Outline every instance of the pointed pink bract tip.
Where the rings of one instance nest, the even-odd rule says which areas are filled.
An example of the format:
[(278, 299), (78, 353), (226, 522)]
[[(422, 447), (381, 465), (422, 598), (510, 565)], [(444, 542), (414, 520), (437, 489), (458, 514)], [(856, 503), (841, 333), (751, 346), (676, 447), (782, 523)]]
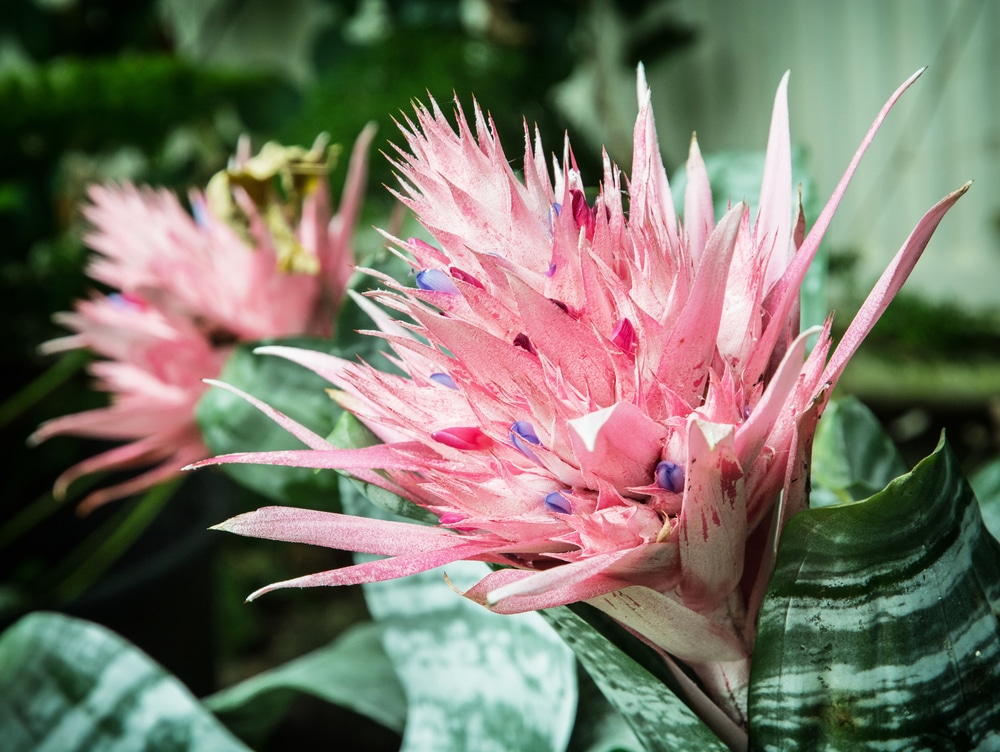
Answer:
[[(456, 99), (457, 124), (452, 126), (433, 98), (401, 127), (409, 149), (396, 148), (397, 198), (433, 233), (435, 245), (387, 236), (416, 271), (418, 291), (367, 270), (392, 288), (362, 299), (403, 376), (300, 350), (290, 359), (310, 367), (340, 389), (334, 397), (388, 442), (361, 450), (336, 449), (275, 411), (269, 413), (313, 449), (236, 455), (194, 463), (185, 470), (226, 461), (340, 469), (423, 506), (439, 520), (436, 528), (301, 511), (236, 516), (209, 529), (388, 556), (363, 565), (272, 583), (249, 594), (247, 603), (276, 589), (384, 581), (467, 558), (514, 565), (486, 576), (464, 596), (504, 614), (587, 600), (662, 650), (693, 662), (745, 661), (755, 633), (743, 630), (744, 584), (761, 593), (772, 567), (751, 538), (780, 498), (804, 507), (804, 482), (797, 476), (831, 383), (912, 266), (947, 206), (940, 205), (924, 221), (827, 366), (829, 327), (820, 329), (820, 344), (807, 356), (806, 340), (816, 329), (799, 333), (798, 295), (802, 279), (858, 162), (900, 93), (925, 70), (916, 72), (885, 104), (808, 237), (795, 221), (785, 71), (775, 96), (756, 225), (742, 201), (716, 219), (711, 187), (696, 135), (692, 132), (681, 223), (659, 152), (645, 70), (640, 63), (631, 178), (605, 159), (598, 202), (588, 202), (568, 138), (550, 173), (539, 139), (526, 138), (523, 177), (517, 175), (477, 103), (468, 124)], [(700, 677), (733, 717), (746, 717), (736, 697), (710, 671)], [(265, 345), (255, 353), (291, 356), (292, 349)], [(428, 290), (447, 311), (428, 311)], [(783, 510), (774, 517), (777, 531), (787, 518)]]

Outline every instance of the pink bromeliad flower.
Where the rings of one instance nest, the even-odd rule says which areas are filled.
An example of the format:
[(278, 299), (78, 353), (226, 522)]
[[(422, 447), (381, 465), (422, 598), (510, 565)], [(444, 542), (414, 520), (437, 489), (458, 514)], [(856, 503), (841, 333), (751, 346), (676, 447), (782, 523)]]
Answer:
[[(385, 443), (361, 449), (341, 449), (262, 405), (311, 449), (224, 456), (202, 463), (251, 462), (340, 469), (411, 500), (439, 517), (437, 527), (270, 506), (219, 525), (230, 532), (382, 555), (388, 558), (272, 584), (250, 597), (280, 587), (352, 584), (399, 577), (465, 558), (503, 565), (464, 594), (498, 613), (513, 613), (584, 601), (607, 613), (659, 650), (692, 666), (702, 679), (728, 738), (738, 740), (745, 725), (745, 695), (758, 609), (772, 568), (775, 539), (789, 516), (806, 507), (810, 448), (819, 415), (846, 363), (903, 282), (944, 214), (969, 186), (948, 195), (920, 221), (831, 355), (830, 323), (799, 334), (798, 289), (857, 164), (907, 82), (886, 103), (810, 233), (793, 203), (786, 77), (777, 89), (757, 216), (738, 203), (718, 218), (697, 142), (691, 141), (682, 223), (674, 206), (659, 151), (648, 90), (640, 68), (631, 177), (625, 178), (606, 156), (599, 194), (590, 204), (567, 142), (551, 177), (538, 136), (526, 131), (523, 179), (513, 172), (489, 121), (476, 106), (473, 131), (458, 108), (456, 131), (434, 101), (403, 128), (408, 150), (399, 149), (400, 198), (414, 211), (438, 243), (393, 239), (414, 265), (415, 289), (371, 270), (390, 289), (372, 292), (363, 301), (403, 376), (319, 353), (280, 347), (260, 348), (310, 367), (338, 387), (335, 397)], [(396, 320), (371, 300), (402, 315)], [(807, 336), (819, 339), (807, 354)]]
[[(74, 479), (95, 472), (153, 466), (136, 477), (89, 494), (80, 505), (81, 511), (149, 488), (208, 454), (194, 417), (196, 403), (207, 387), (202, 379), (218, 375), (235, 342), (304, 334), (331, 336), (334, 316), (353, 270), (352, 234), (364, 188), (368, 150), (375, 131), (370, 125), (355, 143), (339, 213), (331, 215), (326, 144), (319, 140), (310, 152), (269, 144), (253, 158), (244, 142), (233, 166), (215, 176), (205, 192), (191, 192), (192, 217), (172, 192), (127, 186), (93, 186), (84, 214), (94, 228), (85, 240), (98, 254), (89, 265), (88, 275), (116, 291), (79, 302), (74, 312), (59, 314), (57, 320), (76, 333), (44, 344), (44, 353), (86, 347), (101, 358), (90, 367), (99, 388), (112, 394), (112, 405), (51, 420), (39, 428), (31, 439), (38, 442), (56, 435), (75, 435), (127, 442), (69, 468), (55, 482), (56, 495), (62, 495)], [(286, 200), (276, 200), (276, 182), (281, 180)]]

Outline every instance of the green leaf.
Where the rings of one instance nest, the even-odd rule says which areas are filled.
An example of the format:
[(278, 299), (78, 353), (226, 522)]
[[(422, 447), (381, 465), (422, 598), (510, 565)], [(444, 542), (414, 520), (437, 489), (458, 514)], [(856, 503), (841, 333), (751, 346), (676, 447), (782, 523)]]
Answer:
[(5, 752), (37, 751), (68, 752), (131, 752), (135, 750), (184, 750), (188, 752), (248, 752), (248, 748), (232, 736), (178, 681), (131, 644), (101, 626), (55, 613), (37, 612), (22, 618), (0, 636), (0, 734)]
[(578, 707), (572, 735), (567, 749), (576, 752), (645, 752), (645, 748), (620, 712), (612, 706), (587, 672), (578, 672)]
[(970, 483), (980, 503), (984, 524), (994, 537), (1000, 540), (1000, 459), (996, 459), (978, 469), (970, 478)]
[[(274, 356), (254, 355), (252, 349), (265, 344), (278, 344), (327, 352), (338, 353), (332, 341), (312, 338), (295, 338), (242, 344), (235, 347), (218, 378), (260, 399), (322, 436), (331, 432), (341, 411), (325, 391), (331, 385), (322, 378), (302, 366)], [(204, 439), (212, 454), (304, 448), (298, 440), (238, 396), (220, 388), (210, 388), (198, 403), (196, 415)], [(223, 471), (242, 484), (271, 499), (286, 504), (316, 508), (330, 508), (337, 497), (337, 476), (334, 472), (266, 465), (232, 465), (221, 465)]]
[(352, 628), (330, 644), (279, 667), (262, 673), (206, 698), (205, 703), (228, 728), (249, 743), (259, 744), (281, 719), (299, 693), (309, 694), (367, 717), (398, 733), (402, 733), (406, 716), (406, 700), (403, 690), (381, 643), (381, 629), (374, 623), (362, 623)]
[[(575, 663), (572, 653), (536, 613), (501, 617), (451, 591), (444, 578), (444, 569), (457, 588), (466, 589), (491, 571), (479, 562), (456, 562), (442, 569), (363, 586), (370, 611), (383, 628), (383, 644), (407, 695), (408, 712), (402, 752), (437, 751), (517, 750), (521, 752), (560, 752), (565, 749), (572, 728), (577, 701)], [(347, 513), (375, 516), (379, 514), (345, 479), (341, 489), (343, 507)]]
[(978, 506), (951, 450), (943, 443), (911, 472), (863, 502), (804, 511), (791, 519), (782, 534), (774, 574), (762, 608), (752, 670), (749, 702), (751, 749), (996, 749), (1000, 744), (1000, 568), (1000, 545), (985, 531)]
[(810, 506), (814, 508), (864, 499), (881, 490), (895, 478), (907, 472), (907, 466), (893, 443), (871, 411), (853, 396), (829, 403), (819, 423), (813, 447)]
[(611, 704), (619, 711), (648, 752), (679, 750), (726, 750), (725, 746), (708, 726), (678, 697), (666, 685), (662, 679), (652, 674), (632, 657), (628, 655), (587, 621), (568, 607), (557, 607), (540, 612), (576, 654), (578, 659)]

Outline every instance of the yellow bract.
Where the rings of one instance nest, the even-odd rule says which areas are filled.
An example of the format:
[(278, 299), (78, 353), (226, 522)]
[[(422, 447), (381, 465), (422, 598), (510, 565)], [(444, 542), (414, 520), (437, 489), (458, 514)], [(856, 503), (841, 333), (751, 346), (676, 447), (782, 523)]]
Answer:
[(309, 150), (299, 146), (284, 146), (276, 142), (267, 142), (256, 155), (215, 174), (206, 188), (206, 197), (213, 214), (228, 224), (251, 244), (249, 214), (232, 193), (236, 187), (241, 189), (250, 200), (267, 227), (277, 253), (279, 270), (288, 273), (317, 274), (320, 261), (300, 244), (293, 228), (301, 217), (303, 201), (313, 193), (336, 163), (340, 147), (328, 145), (328, 134), (321, 134)]

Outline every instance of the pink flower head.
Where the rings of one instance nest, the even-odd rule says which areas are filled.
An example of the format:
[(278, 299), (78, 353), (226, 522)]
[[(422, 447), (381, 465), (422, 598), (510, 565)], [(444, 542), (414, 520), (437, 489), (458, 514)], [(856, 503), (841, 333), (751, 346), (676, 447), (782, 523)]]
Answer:
[[(56, 495), (62, 495), (74, 479), (93, 472), (153, 466), (150, 470), (127, 481), (93, 492), (81, 503), (81, 511), (147, 489), (207, 454), (194, 418), (195, 405), (206, 388), (203, 378), (218, 376), (234, 342), (304, 334), (328, 336), (354, 264), (352, 234), (364, 188), (368, 152), (375, 126), (365, 128), (354, 147), (340, 211), (331, 217), (325, 140), (309, 151), (267, 144), (258, 156), (250, 157), (244, 143), (233, 166), (214, 177), (206, 192), (191, 192), (192, 217), (172, 192), (130, 186), (92, 186), (84, 214), (94, 227), (85, 240), (98, 253), (89, 265), (88, 275), (116, 291), (79, 302), (75, 312), (59, 314), (56, 319), (76, 334), (44, 344), (45, 353), (87, 347), (101, 358), (90, 367), (99, 389), (112, 393), (112, 406), (54, 419), (41, 426), (31, 438), (38, 442), (60, 433), (128, 442), (67, 469), (55, 483)], [(279, 202), (272, 191), (280, 179), (287, 200)]]
[[(338, 449), (280, 416), (312, 449), (293, 452), (226, 456), (208, 462), (263, 462), (343, 469), (414, 501), (439, 517), (440, 527), (429, 527), (284, 508), (268, 508), (234, 518), (219, 527), (237, 533), (360, 551), (390, 557), (267, 586), (254, 595), (279, 587), (345, 584), (394, 578), (464, 558), (502, 565), (464, 595), (506, 614), (588, 600), (664, 651), (694, 664), (723, 661), (746, 667), (759, 603), (770, 571), (769, 553), (783, 521), (806, 504), (809, 448), (819, 414), (844, 365), (906, 276), (943, 214), (966, 189), (951, 194), (921, 220), (830, 360), (830, 326), (798, 333), (798, 288), (858, 161), (907, 81), (886, 104), (809, 235), (793, 202), (785, 77), (777, 90), (757, 217), (739, 203), (717, 218), (698, 144), (692, 140), (682, 222), (674, 208), (655, 133), (649, 93), (640, 68), (632, 172), (627, 179), (606, 156), (599, 192), (591, 204), (567, 142), (550, 175), (539, 138), (526, 131), (523, 179), (513, 171), (488, 118), (475, 107), (473, 132), (458, 105), (456, 131), (433, 100), (403, 130), (408, 150), (399, 149), (400, 199), (414, 211), (438, 244), (394, 239), (416, 270), (416, 289), (371, 270), (389, 289), (368, 296), (405, 317), (397, 321), (364, 300), (403, 377), (321, 354), (287, 348), (261, 348), (312, 368), (340, 388), (337, 399), (386, 443), (364, 449)], [(728, 676), (715, 682), (719, 695), (739, 693)], [(807, 356), (806, 337), (819, 340)]]

